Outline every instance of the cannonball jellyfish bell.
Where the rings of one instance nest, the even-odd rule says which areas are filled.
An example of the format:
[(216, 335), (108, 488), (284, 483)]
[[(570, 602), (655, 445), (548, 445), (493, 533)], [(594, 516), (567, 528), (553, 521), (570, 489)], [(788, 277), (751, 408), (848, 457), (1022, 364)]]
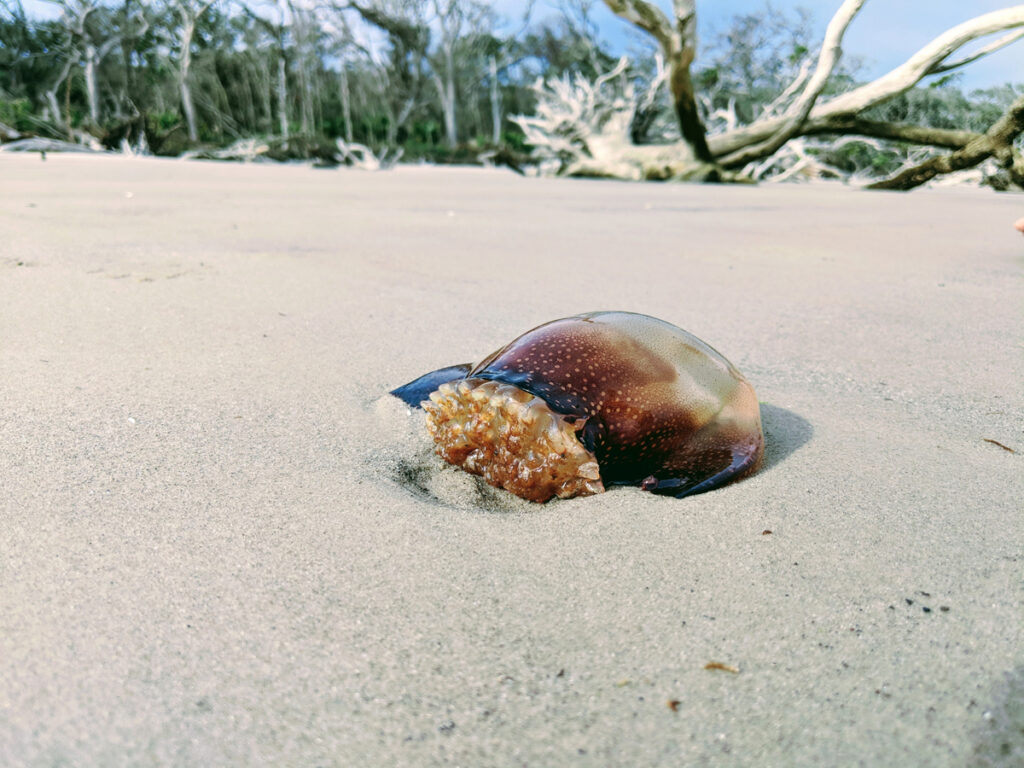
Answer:
[(443, 459), (519, 496), (536, 502), (600, 493), (609, 485), (634, 485), (648, 491), (682, 497), (705, 492), (752, 474), (760, 467), (764, 446), (758, 399), (752, 386), (727, 359), (695, 336), (663, 320), (628, 312), (593, 312), (548, 322), (523, 334), (476, 364), (455, 365), (428, 373), (390, 392), (412, 407), (423, 408), (436, 451)]

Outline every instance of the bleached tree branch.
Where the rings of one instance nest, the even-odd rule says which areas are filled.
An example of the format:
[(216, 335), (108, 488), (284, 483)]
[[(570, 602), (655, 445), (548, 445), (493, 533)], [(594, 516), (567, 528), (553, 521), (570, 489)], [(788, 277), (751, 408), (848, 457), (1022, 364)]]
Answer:
[[(893, 183), (915, 185), (927, 174), (945, 173), (974, 165), (989, 157), (1024, 179), (1024, 161), (1014, 149), (1012, 140), (1024, 130), (1024, 107), (1015, 107), (986, 134), (865, 120), (861, 113), (914, 87), (922, 78), (959, 68), (1024, 37), (1024, 4), (981, 15), (943, 32), (883, 77), (823, 102), (821, 98), (840, 61), (844, 34), (867, 0), (843, 0), (828, 26), (816, 58), (804, 61), (797, 76), (751, 125), (735, 129), (735, 105), (731, 100), (729, 110), (714, 110), (710, 99), (703, 103), (714, 121), (732, 129), (707, 140), (689, 70), (696, 48), (694, 0), (673, 0), (674, 21), (651, 0), (603, 0), (614, 13), (651, 35), (658, 43), (683, 140), (676, 147), (690, 149), (693, 156), (664, 160), (668, 145), (657, 148), (623, 141), (619, 128), (630, 107), (650, 106), (632, 93), (602, 91), (617, 73), (609, 73), (594, 83), (567, 80), (538, 87), (537, 118), (519, 118), (530, 143), (546, 149), (549, 158), (560, 158), (560, 172), (628, 178), (736, 178), (731, 169), (746, 168), (752, 177), (797, 178), (848, 173), (828, 166), (820, 154), (822, 146), (801, 137), (826, 133), (841, 136), (833, 145), (856, 140), (872, 146), (882, 139), (919, 145), (919, 149), (901, 150), (909, 164)], [(965, 45), (1010, 29), (1008, 34), (958, 59), (952, 59)], [(938, 149), (955, 150), (947, 157), (934, 157)]]
[(933, 69), (930, 74), (938, 74), (947, 72), (962, 67), (988, 55), (1009, 45), (1024, 36), (1024, 28), (1006, 35), (979, 49), (972, 54), (950, 63), (939, 66)]
[(959, 149), (982, 135), (971, 131), (935, 128), (899, 123), (890, 123), (868, 120), (856, 117), (848, 117), (825, 121), (812, 122), (805, 126), (802, 135), (834, 134), (855, 135), (954, 149)]
[(906, 190), (923, 184), (940, 174), (950, 173), (975, 166), (990, 157), (994, 157), (1004, 165), (1009, 165), (1015, 162), (1013, 142), (1024, 130), (1024, 95), (1014, 102), (1004, 115), (984, 134), (979, 136), (960, 149), (948, 155), (931, 159), (892, 178), (868, 186), (873, 189)]
[(759, 119), (779, 116), (788, 110), (787, 106), (792, 98), (803, 87), (811, 73), (812, 57), (807, 57), (803, 61), (797, 75), (791, 83), (770, 103), (763, 109)]
[(838, 97), (820, 108), (821, 112), (837, 113), (862, 111), (909, 89), (924, 77), (935, 73), (946, 59), (965, 45), (979, 38), (1004, 30), (1024, 26), (1024, 4), (982, 15), (954, 27), (940, 35), (909, 58), (906, 62), (875, 81)]
[[(807, 118), (812, 122), (854, 115), (886, 101), (910, 89), (924, 77), (935, 73), (952, 54), (972, 41), (1004, 30), (1024, 27), (1024, 4), (975, 17), (946, 31), (928, 43), (902, 64), (876, 80), (814, 107)], [(788, 119), (784, 116), (758, 121), (746, 127), (708, 139), (711, 151), (716, 157), (726, 156), (752, 144), (769, 140)]]
[(696, 52), (696, 13), (695, 0), (673, 0), (675, 23), (670, 22), (667, 16), (655, 5), (645, 0), (604, 0), (612, 12), (650, 34), (657, 40), (669, 69), (669, 87), (681, 134), (699, 162), (710, 163), (713, 158), (707, 144), (706, 129), (700, 117), (690, 71)]
[(740, 168), (750, 162), (772, 154), (799, 132), (826, 84), (841, 56), (841, 43), (846, 30), (866, 0), (846, 0), (833, 17), (827, 28), (816, 68), (796, 102), (784, 115), (784, 121), (775, 134), (765, 142), (748, 147), (718, 159), (720, 163), (725, 168)]
[(606, 4), (612, 12), (646, 32), (656, 39), (663, 51), (670, 51), (673, 46), (673, 36), (672, 25), (666, 15), (657, 6), (643, 0), (605, 0)]
[(658, 97), (658, 94), (668, 77), (669, 73), (665, 64), (664, 55), (660, 52), (655, 53), (655, 73), (650, 82), (643, 95), (639, 100), (637, 107), (637, 111), (644, 111), (651, 108), (654, 104)]

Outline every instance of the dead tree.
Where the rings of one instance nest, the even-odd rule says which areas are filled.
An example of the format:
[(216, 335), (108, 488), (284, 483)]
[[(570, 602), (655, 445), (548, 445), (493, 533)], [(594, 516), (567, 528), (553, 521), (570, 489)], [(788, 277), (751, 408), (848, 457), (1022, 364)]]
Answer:
[[(636, 145), (632, 143), (630, 127), (638, 106), (651, 98), (650, 92), (637, 96), (632, 79), (627, 76), (628, 61), (624, 56), (614, 69), (592, 82), (581, 74), (567, 75), (547, 82), (539, 81), (533, 86), (538, 99), (536, 116), (517, 116), (512, 118), (523, 129), (527, 143), (533, 145), (542, 170), (562, 175), (640, 180), (713, 180), (721, 178), (722, 171), (713, 165), (697, 161), (691, 148), (685, 141), (659, 145)], [(660, 80), (651, 87), (657, 88)]]
[(189, 140), (194, 143), (198, 141), (198, 132), (197, 119), (189, 79), (192, 56), (192, 43), (197, 22), (202, 15), (214, 4), (215, 0), (172, 0), (173, 7), (180, 19), (179, 38), (180, 50), (178, 77), (182, 109), (186, 122)]
[(337, 0), (336, 8), (340, 11), (351, 9), (364, 21), (385, 33), (388, 41), (387, 65), (377, 62), (377, 57), (367, 52), (369, 60), (374, 63), (375, 74), (380, 82), (379, 93), (382, 107), (388, 117), (386, 144), (393, 149), (397, 146), (398, 131), (422, 105), (431, 35), (430, 29), (424, 18), (424, 0), (405, 0), (388, 6), (380, 0)]
[[(267, 81), (268, 91), (270, 88), (270, 79), (274, 80), (273, 90), (276, 104), (279, 132), (284, 148), (288, 148), (289, 136), (287, 70), (286, 56), (288, 29), (285, 19), (287, 6), (285, 2), (275, 2), (267, 4), (266, 9), (261, 13), (251, 6), (243, 2), (239, 4), (242, 11), (273, 40), (276, 56), (276, 73), (272, 76), (268, 74)], [(276, 20), (267, 16), (277, 16)], [(267, 103), (272, 100), (268, 96)]]
[(674, 25), (657, 6), (645, 0), (605, 0), (606, 5), (616, 14), (653, 36), (658, 44), (669, 71), (668, 83), (674, 110), (677, 116), (682, 137), (690, 147), (695, 159), (703, 163), (712, 163), (714, 158), (707, 144), (706, 131), (698, 110), (690, 68), (696, 54), (696, 15), (695, 0), (673, 0), (675, 18)]
[[(796, 79), (763, 114), (748, 125), (737, 125), (735, 119), (720, 121), (728, 126), (722, 132), (709, 136), (699, 112), (690, 69), (696, 54), (696, 0), (673, 0), (674, 18), (670, 20), (651, 0), (603, 0), (613, 12), (649, 34), (656, 41), (668, 72), (669, 92), (682, 140), (670, 177), (714, 179), (748, 175), (754, 166), (773, 156), (794, 139), (825, 134), (889, 139), (956, 150), (949, 157), (928, 166), (934, 173), (945, 173), (994, 155), (1007, 168), (1021, 164), (1012, 144), (1020, 110), (1013, 109), (985, 134), (866, 120), (862, 113), (913, 88), (924, 77), (951, 72), (1024, 37), (1024, 4), (977, 16), (942, 33), (893, 70), (867, 84), (824, 100), (822, 95), (841, 57), (844, 33), (866, 0), (844, 0), (831, 20), (816, 57), (806, 62)], [(538, 118), (528, 122), (532, 145), (541, 146), (546, 142), (564, 152), (566, 135), (574, 131), (565, 125), (575, 110), (581, 117), (601, 111), (585, 104), (592, 95), (576, 81), (570, 89), (567, 84), (538, 86)], [(622, 146), (617, 157), (597, 161), (597, 155), (587, 147), (587, 136), (605, 137), (607, 121), (598, 131), (595, 124), (578, 126), (575, 134), (589, 160), (588, 173), (598, 172), (603, 161), (607, 166), (605, 175), (627, 178), (651, 178), (637, 147)], [(969, 54), (955, 57), (967, 44), (1003, 32), (1003, 36)], [(582, 104), (556, 106), (555, 101), (582, 97)], [(716, 168), (718, 172), (695, 172), (701, 166)], [(575, 164), (564, 164), (562, 172), (571, 172)], [(910, 176), (904, 176), (900, 183), (914, 185)], [(600, 151), (607, 153), (608, 145), (605, 141)], [(924, 178), (925, 171), (912, 178)]]
[(461, 3), (454, 0), (433, 0), (435, 19), (440, 29), (438, 61), (433, 67), (433, 79), (438, 95), (444, 119), (446, 145), (451, 148), (455, 147), (457, 140), (455, 66), (454, 49), (460, 35), (465, 16)]
[(316, 95), (314, 89), (314, 79), (315, 37), (319, 31), (319, 21), (316, 17), (316, 7), (309, 3), (297, 2), (293, 0), (285, 0), (291, 23), (295, 68), (299, 82), (298, 97), (300, 132), (307, 137), (316, 133)]
[[(95, 82), (95, 67), (97, 52), (92, 42), (86, 39), (86, 23), (89, 17), (97, 8), (96, 4), (88, 0), (48, 0), (61, 9), (61, 22), (68, 35), (68, 48), (64, 64), (57, 78), (45, 94), (46, 102), (52, 114), (53, 121), (58, 124), (62, 123), (61, 112), (57, 98), (57, 91), (71, 76), (73, 69), (82, 58), (86, 48), (90, 48), (90, 57), (87, 61), (87, 94), (90, 116), (95, 124), (98, 120), (97, 93)], [(65, 115), (63, 122), (65, 131), (71, 133), (70, 115)]]
[[(840, 134), (849, 133), (877, 136), (879, 132), (905, 132), (906, 140), (913, 141), (914, 129), (929, 131), (916, 126), (875, 125), (856, 119), (865, 111), (909, 90), (927, 76), (951, 72), (1024, 37), (1024, 4), (976, 17), (944, 32), (918, 51), (905, 62), (876, 80), (835, 97), (822, 104), (813, 104), (793, 135), (828, 132)], [(791, 108), (784, 115), (770, 117), (712, 138), (710, 144), (717, 161), (728, 164), (743, 161), (740, 152), (769, 141), (783, 131), (792, 116)], [(835, 30), (836, 19), (844, 17), (851, 21), (853, 16), (847, 14), (852, 6), (855, 14), (864, 0), (847, 0), (836, 14), (829, 29), (839, 32), (832, 40), (836, 49), (840, 47), (845, 26)], [(956, 52), (973, 41), (1005, 30), (1012, 30), (1001, 38), (969, 55), (950, 61)], [(828, 47), (823, 46), (821, 58), (829, 55)], [(924, 139), (927, 132), (917, 136)]]
[[(84, 64), (84, 74), (89, 121), (92, 126), (99, 126), (101, 118), (99, 89), (97, 72), (102, 61), (114, 47), (121, 43), (121, 35), (110, 35), (107, 29), (101, 39), (88, 19), (100, 9), (99, 0), (46, 0), (58, 6), (61, 10), (61, 20), (71, 39), (73, 48), (61, 77), (52, 91), (46, 95), (52, 110), (56, 101), (55, 90), (66, 77), (70, 76), (71, 68), (81, 60)], [(126, 20), (127, 24), (140, 22), (145, 29), (145, 21), (136, 15)]]
[(351, 52), (366, 51), (362, 46), (357, 43), (348, 20), (342, 8), (334, 7), (332, 13), (325, 13), (321, 19), (321, 29), (332, 41), (332, 50), (338, 62), (338, 93), (341, 105), (344, 142), (348, 145), (353, 144), (352, 92), (349, 73)]
[(81, 51), (73, 44), (68, 51), (64, 64), (55, 80), (45, 93), (47, 106), (52, 115), (51, 119), (56, 125), (61, 125), (70, 139), (71, 131), (70, 114), (66, 112), (63, 117), (57, 98), (57, 90), (69, 79), (72, 68), (77, 64), (81, 57)]

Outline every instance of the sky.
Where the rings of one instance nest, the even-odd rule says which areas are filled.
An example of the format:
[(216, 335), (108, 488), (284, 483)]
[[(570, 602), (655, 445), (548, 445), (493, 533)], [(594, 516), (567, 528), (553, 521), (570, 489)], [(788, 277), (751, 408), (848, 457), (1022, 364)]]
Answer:
[[(915, 52), (947, 29), (981, 14), (1014, 6), (1005, 0), (868, 0), (844, 36), (844, 50), (847, 55), (859, 57), (864, 63), (863, 75), (869, 79), (879, 76), (905, 61)], [(961, 85), (964, 89), (983, 88), (1010, 82), (1024, 82), (1024, 38), (1002, 50), (964, 67)], [(764, 9), (766, 0), (697, 0), (698, 39), (708, 41), (726, 29), (734, 16)], [(630, 25), (612, 14), (600, 1), (593, 6), (593, 18), (598, 23), (603, 39), (610, 43), (615, 53), (622, 53), (638, 38), (629, 31)], [(782, 11), (802, 7), (811, 11), (821, 39), (832, 16), (841, 4), (841, 0), (772, 0), (772, 5)], [(537, 0), (533, 16), (538, 19), (556, 15), (557, 0)], [(498, 0), (497, 5), (502, 13), (511, 16), (521, 12), (526, 0)], [(670, 14), (671, 0), (658, 0), (658, 4)], [(698, 49), (697, 67), (701, 61)]]
[[(858, 57), (864, 64), (863, 75), (869, 79), (879, 76), (901, 63), (936, 36), (953, 26), (981, 14), (1014, 6), (1006, 0), (868, 0), (858, 16), (847, 30), (844, 45), (845, 54)], [(1024, 38), (1004, 49), (963, 68), (960, 85), (967, 90), (1024, 81)], [(698, 34), (702, 40), (712, 40), (717, 33), (726, 30), (733, 16), (764, 9), (766, 0), (697, 0)], [(593, 7), (593, 18), (598, 24), (602, 38), (616, 54), (625, 53), (639, 38), (630, 25), (615, 16), (598, 0)], [(772, 0), (773, 7), (790, 10), (800, 7), (810, 10), (817, 25), (820, 37), (841, 0)], [(529, 0), (492, 0), (497, 11), (516, 27)], [(558, 0), (535, 0), (532, 18), (538, 20), (557, 15)], [(39, 0), (24, 0), (29, 14), (50, 17), (57, 16), (56, 6)], [(671, 0), (656, 0), (667, 12), (671, 12)]]

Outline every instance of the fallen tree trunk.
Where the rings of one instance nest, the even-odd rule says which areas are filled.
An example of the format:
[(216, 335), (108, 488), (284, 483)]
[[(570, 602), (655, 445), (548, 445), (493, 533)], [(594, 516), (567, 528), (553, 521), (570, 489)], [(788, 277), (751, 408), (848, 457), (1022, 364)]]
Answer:
[[(651, 0), (603, 0), (614, 13), (650, 35), (657, 42), (660, 54), (658, 74), (651, 82), (657, 87), (664, 63), (670, 98), (681, 140), (671, 144), (637, 144), (630, 129), (643, 101), (636, 98), (625, 61), (590, 84), (579, 77), (535, 85), (538, 103), (536, 116), (515, 118), (544, 163), (561, 175), (585, 175), (626, 179), (747, 180), (763, 176), (788, 178), (841, 171), (830, 169), (816, 157), (826, 147), (790, 144), (801, 137), (829, 134), (839, 137), (856, 136), (954, 150), (951, 156), (923, 161), (920, 151), (902, 159), (914, 167), (898, 175), (891, 183), (917, 185), (910, 176), (915, 168), (922, 178), (971, 167), (992, 156), (1014, 177), (1017, 171), (1012, 148), (1003, 138), (1005, 122), (985, 133), (867, 120), (862, 113), (906, 92), (928, 76), (955, 70), (1024, 37), (1024, 4), (984, 14), (946, 30), (884, 76), (821, 103), (821, 97), (841, 58), (843, 36), (866, 0), (843, 0), (829, 24), (813, 68), (808, 58), (795, 78), (752, 124), (737, 127), (734, 107), (722, 134), (707, 136), (698, 109), (690, 68), (696, 53), (696, 0), (673, 0), (674, 22)], [(1007, 29), (1009, 33), (956, 60), (953, 56), (966, 45)], [(711, 113), (711, 120), (719, 117), (720, 110)]]
[(889, 179), (868, 185), (869, 189), (896, 190), (908, 190), (921, 185), (941, 174), (951, 173), (973, 167), (990, 157), (994, 158), (1013, 173), (1024, 176), (1024, 163), (1014, 150), (1013, 143), (1017, 136), (1024, 132), (1024, 97), (1020, 97), (1010, 108), (987, 132), (974, 138), (964, 146), (951, 154), (931, 159), (912, 168), (907, 169)]
[(867, 120), (853, 116), (810, 122), (805, 126), (801, 134), (806, 135), (836, 134), (861, 136), (954, 149), (960, 149), (982, 135), (971, 131), (934, 128), (901, 123), (890, 123)]

